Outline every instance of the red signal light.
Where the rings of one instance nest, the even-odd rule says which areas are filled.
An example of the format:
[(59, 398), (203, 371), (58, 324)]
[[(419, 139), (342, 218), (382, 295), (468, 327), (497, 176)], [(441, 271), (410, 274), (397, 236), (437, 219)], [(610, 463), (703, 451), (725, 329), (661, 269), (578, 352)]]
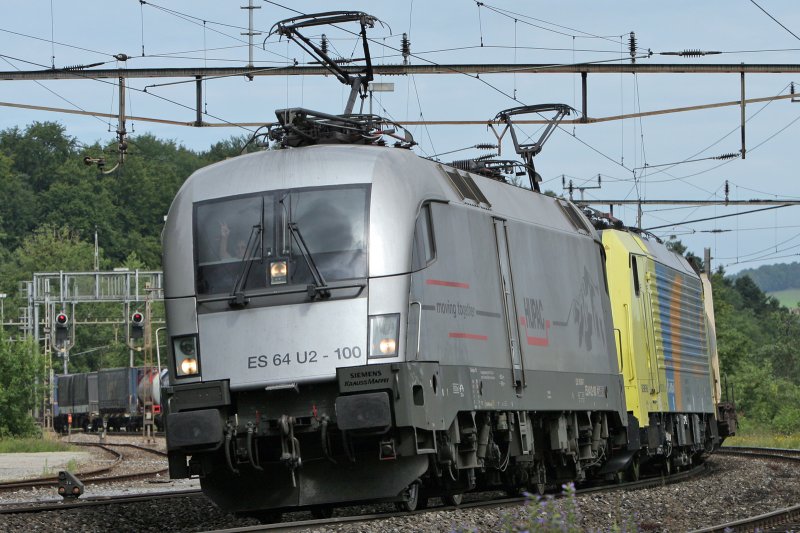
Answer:
[(56, 323), (59, 325), (66, 325), (68, 322), (68, 318), (66, 314), (64, 313), (59, 313), (56, 317)]
[(134, 312), (131, 318), (131, 319), (133, 323), (138, 325), (142, 323), (144, 319), (143, 314), (139, 312)]

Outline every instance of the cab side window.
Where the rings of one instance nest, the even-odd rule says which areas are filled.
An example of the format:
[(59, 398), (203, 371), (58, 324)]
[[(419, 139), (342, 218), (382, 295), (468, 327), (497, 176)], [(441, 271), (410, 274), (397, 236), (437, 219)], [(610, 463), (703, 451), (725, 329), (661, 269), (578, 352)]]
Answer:
[(630, 256), (634, 288), (634, 292), (637, 297), (640, 296), (640, 289), (639, 278), (637, 257), (633, 255)]
[(412, 250), (412, 271), (416, 271), (424, 268), (434, 260), (435, 256), (435, 247), (429, 203), (422, 206), (417, 218), (415, 226)]

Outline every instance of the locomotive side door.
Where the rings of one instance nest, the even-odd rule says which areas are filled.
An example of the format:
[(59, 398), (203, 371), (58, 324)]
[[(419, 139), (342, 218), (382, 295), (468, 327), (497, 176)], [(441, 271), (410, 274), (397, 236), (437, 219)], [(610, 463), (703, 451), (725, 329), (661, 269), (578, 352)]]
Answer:
[(511, 360), (512, 381), (517, 394), (521, 394), (524, 383), (524, 375), (519, 342), (518, 317), (516, 312), (513, 283), (508, 246), (508, 227), (504, 219), (493, 218), (496, 248), (501, 285), (500, 289), (503, 300), (502, 308), (505, 319), (509, 349)]
[(649, 381), (649, 393), (653, 397), (660, 392), (660, 386), (658, 360), (654, 330), (653, 301), (646, 268), (646, 261), (643, 257), (636, 255), (631, 255), (632, 267), (636, 293), (639, 303), (641, 315), (646, 326), (644, 330), (644, 338)]

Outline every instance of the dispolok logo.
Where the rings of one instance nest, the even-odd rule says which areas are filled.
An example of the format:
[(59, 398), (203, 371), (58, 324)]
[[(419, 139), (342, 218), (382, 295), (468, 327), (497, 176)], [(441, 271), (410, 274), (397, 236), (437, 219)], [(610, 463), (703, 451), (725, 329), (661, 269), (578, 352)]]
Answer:
[(603, 326), (604, 322), (600, 297), (600, 289), (590, 276), (588, 271), (585, 267), (580, 285), (580, 292), (573, 301), (570, 311), (573, 324), (578, 325), (578, 343), (587, 350), (591, 350), (595, 336), (599, 342), (604, 343), (606, 339), (606, 333)]
[(544, 308), (542, 299), (523, 297), (524, 311), (524, 317), (520, 317), (520, 323), (525, 327), (527, 344), (533, 346), (549, 346), (549, 338), (550, 320), (544, 319)]
[(527, 329), (531, 329), (545, 331), (545, 321), (543, 317), (543, 305), (541, 299), (529, 298), (523, 298), (526, 326)]

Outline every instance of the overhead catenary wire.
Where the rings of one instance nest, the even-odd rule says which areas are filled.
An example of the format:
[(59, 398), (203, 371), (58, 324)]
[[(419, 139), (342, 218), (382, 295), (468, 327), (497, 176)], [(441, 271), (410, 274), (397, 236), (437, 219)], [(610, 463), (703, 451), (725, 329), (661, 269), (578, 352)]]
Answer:
[(768, 12), (754, 0), (750, 0), (754, 5), (780, 26), (794, 37), (800, 41), (800, 37), (792, 31)]
[[(46, 86), (42, 83), (37, 80), (34, 80), (36, 84), (52, 94), (61, 100), (72, 106), (76, 109), (82, 112), (86, 113), (86, 111), (78, 105), (56, 92)], [(0, 59), (1, 58), (13, 68), (19, 70), (10, 60), (9, 62), (8, 56), (0, 55)], [(103, 121), (98, 115), (93, 117), (102, 123), (107, 124), (110, 128), (110, 123)]]
[[(430, 124), (430, 122), (427, 123)], [(420, 122), (422, 122), (421, 120)]]
[(773, 206), (752, 210), (744, 211), (737, 213), (722, 215), (691, 220), (687, 220), (675, 223), (660, 226), (656, 226), (647, 228), (642, 228), (646, 231), (650, 231), (663, 228), (672, 227), (719, 219), (732, 217), (764, 211), (796, 206), (796, 204), (781, 204), (783, 205)]
[[(785, 99), (791, 99), (792, 94), (783, 95), (782, 93), (790, 87), (787, 83), (774, 97), (769, 97), (749, 99), (724, 102), (716, 104), (710, 104), (702, 108), (710, 109), (718, 107), (741, 105), (742, 103), (747, 104), (765, 102), (767, 103), (745, 119), (745, 124), (757, 116), (769, 106), (774, 101)], [(715, 146), (734, 133), (740, 130), (740, 126), (737, 126), (714, 142), (702, 149), (687, 157), (684, 161), (694, 158)], [(658, 170), (652, 173), (651, 176), (669, 170), (672, 166), (662, 170)], [(694, 108), (683, 108), (689, 110)], [(676, 165), (681, 163), (679, 160)], [(722, 163), (727, 164), (728, 162)]]
[(474, 0), (478, 4), (496, 13), (511, 19), (515, 18), (532, 20), (558, 28), (570, 31), (575, 33), (568, 33), (528, 22), (522, 19), (521, 22), (540, 29), (562, 35), (562, 36), (599, 39), (605, 40), (617, 44), (616, 36), (601, 36), (580, 30), (533, 17), (515, 11), (507, 10), (481, 2)]
[[(195, 109), (189, 106), (151, 92), (128, 85), (129, 90), (140, 92), (167, 102), (185, 109), (196, 111)], [(116, 87), (116, 82), (109, 80), (100, 79), (89, 75), (83, 74), (81, 70), (72, 72), (76, 77), (94, 81), (100, 83), (111, 85)], [(254, 131), (248, 125), (244, 125), (228, 121), (220, 117), (207, 113), (202, 113), (219, 121), (227, 126), (240, 128), (250, 132)], [(62, 111), (73, 114), (96, 115), (96, 118), (104, 115), (103, 113), (87, 112), (75, 104), (59, 96), (80, 111), (68, 110)], [(45, 108), (42, 106), (33, 106), (20, 104), (0, 103), (2, 106), (36, 109), (41, 107), (41, 110), (47, 110), (52, 111), (57, 108)], [(148, 119), (144, 117), (137, 117), (138, 120), (153, 122), (173, 123), (176, 125), (183, 125), (187, 123), (164, 121), (157, 119)], [(26, 63), (33, 64), (40, 67), (47, 68), (42, 65), (27, 61)], [(2, 58), (8, 62), (5, 55), (0, 54), (0, 58)], [(261, 126), (264, 122), (256, 124)], [(15, 66), (9, 62), (15, 69)]]
[[(456, 74), (460, 74), (479, 81), (489, 87), (493, 90), (515, 102), (525, 106), (525, 103), (488, 82), (478, 75), (471, 75), (451, 66), (446, 68)], [(558, 125), (558, 129), (577, 141), (616, 165), (621, 166), (629, 171), (631, 170), (614, 159), (578, 137), (571, 135), (562, 127)], [(306, 15), (305, 13), (278, 3), (273, 0), (264, 0), (265, 2), (302, 15)], [(436, 62), (411, 54), (412, 56), (424, 62), (434, 65), (438, 65)], [(334, 25), (333, 26), (353, 35), (357, 35), (356, 32)], [(368, 38), (369, 41), (380, 46), (382, 44), (373, 38)], [(399, 50), (390, 46), (395, 52)]]
[(51, 43), (70, 48), (101, 55), (108, 57), (112, 57), (115, 55), (110, 53), (86, 48), (56, 41), (52, 38), (48, 39), (27, 34), (15, 31), (5, 28), (0, 28), (0, 32), (7, 33), (35, 40)]
[[(150, 6), (155, 9), (160, 10), (184, 21), (199, 26), (205, 23), (234, 29), (250, 31), (248, 27), (207, 20), (196, 16), (167, 8), (154, 3), (143, 0), (139, 0), (142, 4)], [(209, 30), (249, 46), (249, 42), (242, 39), (238, 36), (229, 34), (214, 28), (209, 28)], [(290, 58), (264, 48), (265, 52), (275, 55), (290, 61)]]

